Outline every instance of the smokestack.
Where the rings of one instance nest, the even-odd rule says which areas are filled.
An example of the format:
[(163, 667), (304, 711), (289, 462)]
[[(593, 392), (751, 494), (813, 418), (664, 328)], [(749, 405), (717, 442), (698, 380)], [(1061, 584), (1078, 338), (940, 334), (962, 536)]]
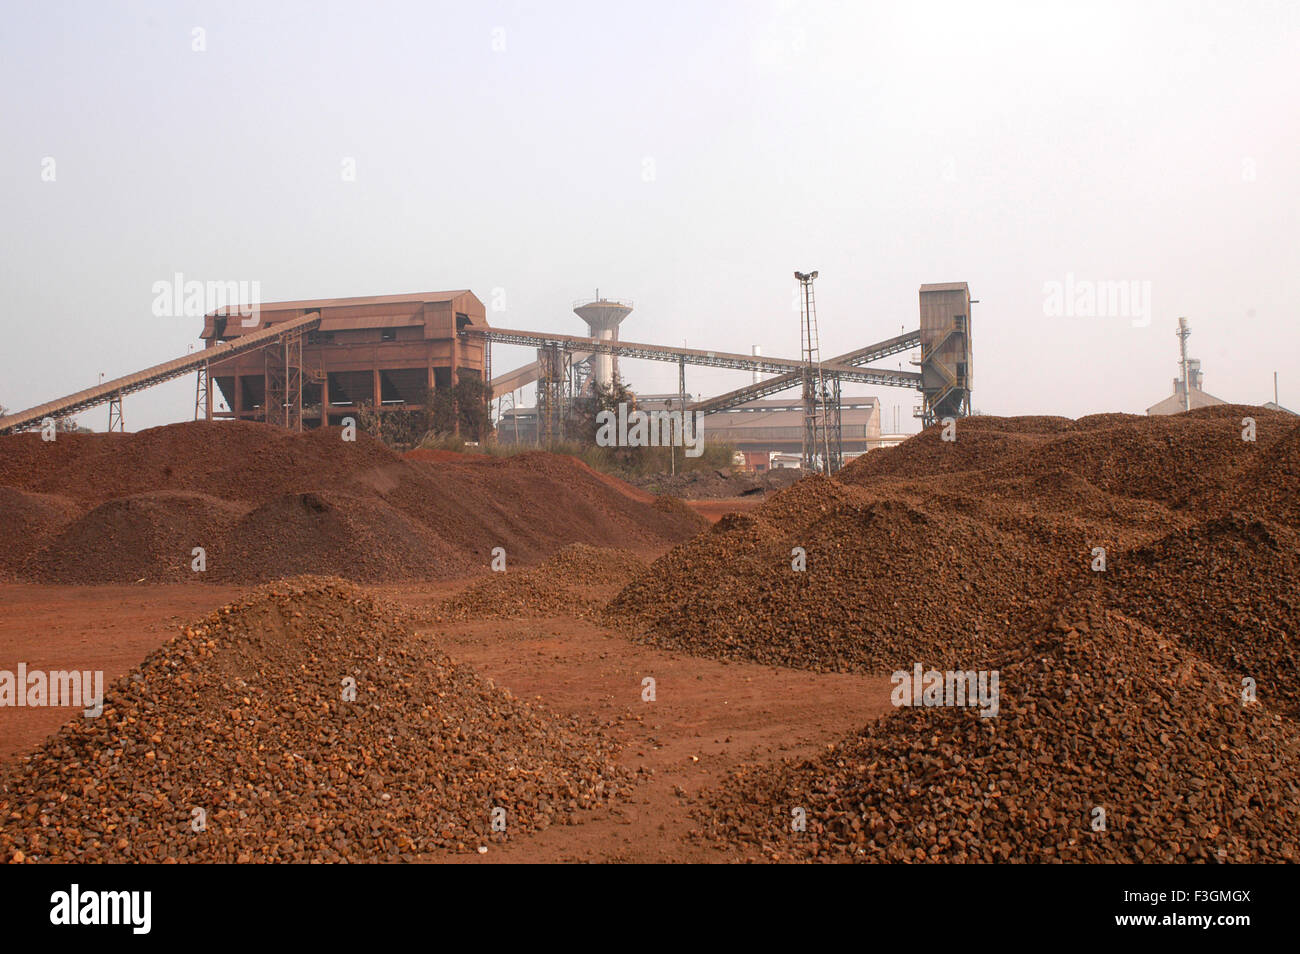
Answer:
[(1180, 340), (1181, 368), (1181, 375), (1183, 386), (1184, 410), (1188, 412), (1191, 408), (1191, 400), (1190, 396), (1191, 384), (1188, 373), (1187, 339), (1190, 334), (1190, 330), (1187, 325), (1186, 317), (1179, 317), (1179, 329), (1176, 333)]

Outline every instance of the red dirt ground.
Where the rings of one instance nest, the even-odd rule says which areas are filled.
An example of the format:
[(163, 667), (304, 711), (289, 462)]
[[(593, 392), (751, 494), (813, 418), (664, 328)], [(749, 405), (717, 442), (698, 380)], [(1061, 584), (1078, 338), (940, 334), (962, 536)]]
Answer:
[[(561, 713), (599, 719), (624, 746), (619, 759), (640, 776), (632, 799), (611, 810), (582, 813), (579, 825), (557, 827), (492, 848), (487, 855), (427, 857), (429, 861), (507, 862), (728, 860), (717, 851), (691, 839), (693, 795), (703, 786), (716, 784), (741, 762), (816, 754), (824, 744), (890, 710), (888, 677), (830, 675), (697, 658), (636, 644), (590, 623), (562, 618), (416, 625), (456, 658), (515, 693)], [(204, 585), (60, 586), (0, 584), (0, 669), (15, 669), (20, 660), (32, 668), (104, 669), (106, 684), (140, 663), (147, 653), (172, 637), (180, 624), (229, 602), (245, 588)], [(4, 708), (0, 710), (0, 763), (28, 751), (77, 712), (65, 709)], [(422, 613), (464, 584), (464, 580), (433, 585), (393, 584), (369, 589)], [(657, 701), (642, 702), (642, 680), (646, 675), (657, 679)]]
[[(109, 586), (55, 586), (0, 583), (0, 670), (15, 671), (21, 661), (31, 670), (103, 670), (105, 686), (138, 665), (150, 651), (175, 636), (180, 625), (234, 599), (245, 588), (207, 585)], [(28, 750), (79, 712), (71, 709), (0, 707), (0, 762)]]
[[(631, 799), (606, 812), (592, 812), (577, 826), (557, 826), (526, 839), (492, 847), (488, 855), (456, 857), (471, 862), (679, 862), (728, 860), (728, 856), (689, 837), (698, 826), (691, 815), (699, 789), (719, 784), (728, 772), (743, 763), (817, 755), (827, 743), (892, 710), (888, 676), (832, 675), (703, 659), (635, 644), (596, 626), (561, 618), (438, 628), (438, 639), (450, 654), (514, 692), (562, 713), (599, 717), (625, 746), (619, 760), (642, 777)], [(656, 679), (656, 702), (642, 702), (642, 681), (647, 675)]]

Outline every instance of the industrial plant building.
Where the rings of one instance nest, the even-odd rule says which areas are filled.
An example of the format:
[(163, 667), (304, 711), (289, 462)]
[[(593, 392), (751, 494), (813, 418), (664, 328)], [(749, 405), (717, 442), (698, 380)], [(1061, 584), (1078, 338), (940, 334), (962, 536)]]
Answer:
[(1225, 404), (1226, 402), (1202, 390), (1203, 375), (1200, 360), (1189, 358), (1187, 350), (1187, 342), (1191, 331), (1186, 318), (1179, 318), (1179, 325), (1175, 335), (1179, 338), (1180, 351), (1179, 376), (1173, 380), (1173, 394), (1147, 409), (1147, 415), (1171, 415), (1198, 408)]
[(1180, 378), (1173, 379), (1173, 394), (1147, 409), (1147, 415), (1168, 415), (1180, 413), (1186, 410), (1225, 404), (1227, 402), (1204, 391), (1201, 386), (1203, 378), (1200, 360), (1190, 359), (1187, 363), (1187, 371), (1190, 382), (1190, 391), (1187, 383)]
[[(295, 424), (296, 407), (301, 406), (301, 427), (315, 427), (336, 422), (363, 403), (387, 410), (416, 410), (424, 407), (428, 390), (452, 387), (462, 373), (485, 378), (484, 341), (461, 334), (468, 327), (487, 327), (484, 304), (468, 289), (386, 296), (309, 300), (266, 304), (249, 324), (234, 307), (206, 315), (202, 336), (206, 349), (275, 327), (286, 327), (316, 314), (320, 319), (314, 326), (286, 336), (275, 345), (211, 361), (207, 377), (217, 388), (206, 393), (208, 417)], [(219, 395), (227, 409), (212, 408)]]
[[(762, 471), (770, 468), (774, 455), (801, 455), (805, 408), (797, 397), (756, 401), (706, 417), (705, 439), (731, 444), (743, 455), (748, 469)], [(874, 397), (843, 397), (841, 403), (840, 428), (843, 456), (850, 459), (879, 446), (881, 435), (881, 419), (879, 401)]]
[[(916, 413), (925, 426), (970, 412), (971, 362), (970, 294), (966, 282), (920, 286), (920, 327), (833, 357), (821, 356), (817, 343), (811, 273), (796, 273), (804, 288), (803, 349), (799, 358), (769, 356), (758, 352), (709, 350), (622, 340), (619, 327), (632, 311), (632, 302), (600, 295), (573, 303), (573, 312), (585, 323), (586, 336), (489, 326), (482, 301), (468, 290), (270, 303), (234, 303), (206, 314), (200, 334), (202, 349), (0, 419), (0, 432), (24, 430), (107, 403), (109, 430), (124, 430), (123, 397), (187, 374), (196, 374), (194, 417), (261, 422), (296, 430), (338, 424), (363, 412), (431, 411), (431, 395), (468, 382), (481, 382), (496, 400), (498, 439), (544, 444), (563, 439), (581, 398), (618, 376), (620, 359), (667, 361), (678, 368), (677, 394), (635, 398), (643, 409), (685, 410), (706, 417), (705, 434), (737, 447), (750, 469), (763, 470), (798, 453), (801, 467), (835, 471), (845, 459), (899, 441), (900, 434), (881, 435), (879, 399), (844, 395), (841, 385), (899, 388), (921, 393)], [(687, 366), (748, 372), (750, 384), (705, 399), (687, 392)], [(535, 349), (536, 360), (493, 378), (491, 356), (492, 343)], [(915, 370), (879, 368), (870, 364), (920, 348)], [(518, 406), (524, 388), (535, 384), (536, 407)], [(458, 410), (448, 426), (462, 426)]]
[(922, 284), (919, 291), (921, 363), (921, 389), (924, 400), (923, 425), (927, 427), (947, 417), (959, 418), (971, 414), (970, 395), (972, 387), (971, 299), (967, 282)]

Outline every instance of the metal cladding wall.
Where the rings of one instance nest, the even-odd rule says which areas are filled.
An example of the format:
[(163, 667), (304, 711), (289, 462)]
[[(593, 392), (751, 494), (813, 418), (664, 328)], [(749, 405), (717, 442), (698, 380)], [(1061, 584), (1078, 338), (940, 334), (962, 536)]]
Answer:
[[(740, 451), (801, 451), (803, 435), (803, 409), (787, 409), (783, 407), (770, 410), (724, 412), (706, 417), (703, 429), (706, 440), (733, 443)], [(876, 446), (880, 436), (880, 410), (878, 401), (872, 400), (871, 407), (847, 408), (842, 411), (842, 439), (845, 450), (861, 452)], [(772, 402), (779, 405), (785, 402)]]
[[(485, 342), (456, 334), (466, 326), (487, 327), (484, 305), (470, 290), (392, 296), (286, 302), (261, 305), (257, 320), (247, 327), (239, 315), (216, 312), (206, 316), (202, 336), (207, 347), (317, 311), (321, 314), (320, 326), (302, 339), (302, 396), (304, 425), (317, 426), (328, 420), (323, 412), (326, 402), (335, 421), (364, 401), (392, 409), (415, 409), (423, 406), (427, 389), (452, 386), (461, 370), (483, 377)], [(270, 354), (256, 351), (212, 363), (210, 373), (229, 409), (213, 416), (264, 421)]]
[(927, 426), (947, 416), (958, 417), (970, 413), (970, 392), (972, 388), (971, 303), (967, 282), (953, 283), (921, 285), (919, 295), (921, 343), (922, 352), (921, 387), (924, 398), (924, 422)]

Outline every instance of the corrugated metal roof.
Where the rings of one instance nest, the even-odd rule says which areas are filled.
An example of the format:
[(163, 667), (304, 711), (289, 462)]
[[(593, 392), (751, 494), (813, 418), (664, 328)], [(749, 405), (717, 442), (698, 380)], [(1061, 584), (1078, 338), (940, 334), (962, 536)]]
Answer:
[[(438, 303), (451, 301), (460, 296), (473, 293), (467, 289), (377, 296), (354, 297), (262, 303), (259, 307), (261, 312), (300, 309), (315, 310), (329, 308), (366, 306), (371, 305), (409, 303)], [(216, 309), (212, 314), (227, 314), (227, 308)]]

